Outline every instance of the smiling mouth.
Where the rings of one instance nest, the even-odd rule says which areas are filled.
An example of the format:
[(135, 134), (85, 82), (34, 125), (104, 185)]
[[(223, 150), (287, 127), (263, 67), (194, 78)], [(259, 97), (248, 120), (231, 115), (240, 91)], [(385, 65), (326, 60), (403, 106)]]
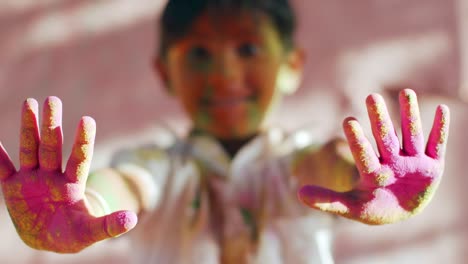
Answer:
[(209, 107), (231, 107), (239, 105), (239, 104), (251, 102), (255, 99), (252, 95), (247, 97), (234, 97), (228, 98), (208, 99), (202, 100), (202, 105)]

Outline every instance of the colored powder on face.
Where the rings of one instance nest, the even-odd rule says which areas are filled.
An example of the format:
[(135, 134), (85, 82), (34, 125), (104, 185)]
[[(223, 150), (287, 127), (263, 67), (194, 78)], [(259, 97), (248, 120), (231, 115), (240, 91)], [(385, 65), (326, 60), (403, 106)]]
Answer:
[(248, 106), (248, 124), (251, 129), (257, 129), (259, 124), (261, 120), (261, 116), (262, 114), (260, 108), (257, 104), (253, 103), (249, 103)]
[(200, 99), (200, 104), (203, 106), (208, 103), (212, 101), (214, 93), (214, 87), (211, 85), (206, 85), (206, 86), (203, 91), (203, 93)]
[(206, 105), (210, 103), (214, 94), (214, 87), (211, 85), (206, 85), (206, 86), (203, 91), (203, 93), (200, 99), (198, 107), (198, 110), (194, 119), (195, 124), (200, 127), (203, 128), (209, 127), (212, 122), (213, 122), (212, 118), (209, 114), (205, 109)]
[(189, 57), (189, 60), (191, 68), (198, 73), (207, 74), (213, 71), (213, 69), (214, 69), (212, 60), (207, 58), (199, 58), (197, 54), (193, 54), (196, 52), (192, 51)]
[(208, 127), (212, 123), (212, 119), (208, 113), (204, 110), (201, 110), (196, 113), (195, 120), (194, 120), (196, 124), (200, 127), (204, 128)]

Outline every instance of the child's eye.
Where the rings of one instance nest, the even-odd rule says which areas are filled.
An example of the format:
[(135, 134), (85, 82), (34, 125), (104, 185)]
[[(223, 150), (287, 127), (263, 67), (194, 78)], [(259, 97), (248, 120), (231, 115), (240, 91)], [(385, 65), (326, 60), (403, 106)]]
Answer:
[(247, 58), (252, 57), (258, 54), (260, 50), (260, 48), (256, 45), (252, 43), (242, 43), (237, 49), (238, 55), (242, 57)]
[(208, 60), (212, 57), (211, 56), (209, 50), (201, 46), (196, 46), (192, 48), (191, 49), (189, 53), (191, 55), (189, 56), (196, 60), (201, 60), (199, 61)]

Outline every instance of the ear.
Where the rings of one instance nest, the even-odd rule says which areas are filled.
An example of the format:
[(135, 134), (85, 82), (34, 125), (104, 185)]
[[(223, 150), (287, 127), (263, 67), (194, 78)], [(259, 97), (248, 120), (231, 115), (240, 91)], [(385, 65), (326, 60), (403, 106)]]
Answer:
[(286, 56), (285, 61), (281, 67), (278, 74), (277, 84), (277, 88), (281, 91), (286, 94), (291, 94), (295, 92), (299, 86), (302, 79), (303, 71), (305, 60), (305, 54), (303, 50), (298, 48), (296, 48), (288, 52)]
[(294, 48), (293, 50), (289, 52), (287, 58), (287, 62), (291, 68), (295, 71), (299, 71), (301, 74), (302, 76), (303, 69), (305, 62), (305, 51), (301, 48)]
[(165, 59), (158, 56), (155, 56), (153, 60), (153, 70), (155, 74), (159, 76), (169, 94), (173, 94), (174, 92), (172, 88), (171, 87), (169, 78), (167, 62), (166, 63)]

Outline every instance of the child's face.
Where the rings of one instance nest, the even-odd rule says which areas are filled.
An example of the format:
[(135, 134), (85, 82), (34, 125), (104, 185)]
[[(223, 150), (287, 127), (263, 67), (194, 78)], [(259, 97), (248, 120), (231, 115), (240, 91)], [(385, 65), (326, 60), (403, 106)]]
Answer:
[(262, 122), (274, 100), (278, 74), (282, 66), (299, 69), (302, 64), (296, 62), (300, 56), (292, 55), (295, 51), (286, 52), (276, 29), (267, 16), (260, 14), (256, 15), (246, 12), (238, 12), (234, 14), (225, 13), (216, 15), (206, 12), (195, 20), (193, 26), (186, 36), (171, 45), (167, 52), (166, 61), (159, 61), (158, 68), (169, 89), (178, 97), (184, 108), (193, 122), (195, 129), (209, 133), (218, 138), (229, 139), (246, 137), (258, 132)]

